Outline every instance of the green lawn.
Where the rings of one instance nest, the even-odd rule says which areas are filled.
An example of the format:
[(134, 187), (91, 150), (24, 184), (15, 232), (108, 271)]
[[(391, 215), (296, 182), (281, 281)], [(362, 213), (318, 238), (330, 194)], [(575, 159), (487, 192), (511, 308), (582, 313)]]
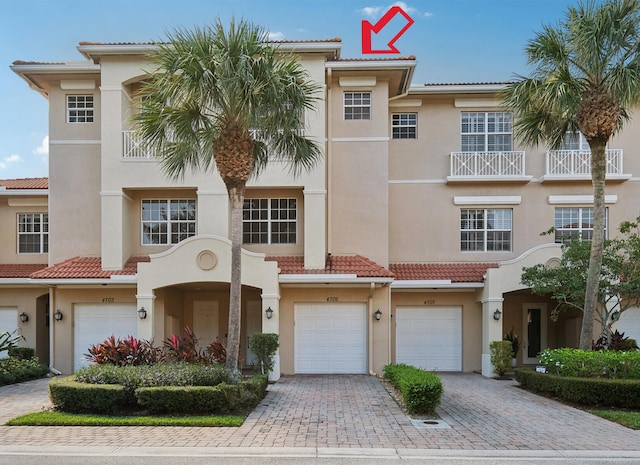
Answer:
[(611, 410), (587, 410), (593, 414), (601, 417), (618, 423), (622, 425), (636, 430), (640, 430), (640, 412), (634, 412)]
[(111, 416), (87, 414), (75, 414), (47, 411), (33, 413), (21, 416), (7, 422), (6, 426), (181, 426), (204, 427), (237, 427), (242, 425), (245, 417), (239, 416), (124, 416)]

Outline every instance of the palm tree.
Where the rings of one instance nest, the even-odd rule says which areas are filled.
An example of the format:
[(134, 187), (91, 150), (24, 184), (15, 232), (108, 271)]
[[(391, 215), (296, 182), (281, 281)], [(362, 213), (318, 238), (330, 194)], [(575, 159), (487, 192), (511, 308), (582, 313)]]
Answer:
[(515, 136), (527, 145), (534, 146), (544, 142), (554, 149), (559, 146), (568, 131), (580, 131), (585, 137), (591, 149), (591, 166), (594, 197), (594, 225), (585, 296), (585, 304), (580, 342), (580, 349), (590, 350), (593, 332), (593, 322), (598, 300), (598, 284), (602, 260), (605, 225), (605, 206), (606, 146), (611, 137), (620, 130), (628, 119), (630, 109), (639, 103), (640, 91), (640, 0), (608, 0), (600, 4), (589, 0), (574, 7), (568, 7), (564, 20), (555, 25), (546, 25), (526, 46), (526, 54), (533, 71), (531, 77), (518, 76), (516, 82), (508, 85), (502, 96), (503, 104), (513, 111), (517, 119), (514, 125)]
[(226, 187), (230, 202), (232, 255), (227, 356), (226, 367), (237, 370), (240, 344), (242, 215), (246, 183), (264, 169), (270, 157), (287, 161), (293, 175), (312, 168), (321, 157), (320, 147), (301, 133), (305, 126), (305, 111), (313, 109), (319, 84), (314, 82), (293, 56), (282, 53), (268, 43), (267, 34), (263, 29), (243, 20), (231, 22), (226, 30), (218, 19), (212, 26), (190, 30), (179, 29), (169, 34), (168, 42), (158, 45), (149, 56), (157, 68), (149, 74), (139, 93), (140, 112), (134, 118), (138, 133), (159, 158), (164, 173), (173, 179), (183, 179), (187, 170), (213, 172), (217, 170)]

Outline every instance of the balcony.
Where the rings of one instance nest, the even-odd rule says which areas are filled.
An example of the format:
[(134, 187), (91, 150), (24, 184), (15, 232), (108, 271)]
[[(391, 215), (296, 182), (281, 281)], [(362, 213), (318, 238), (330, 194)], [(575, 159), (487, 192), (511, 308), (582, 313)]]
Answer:
[[(547, 181), (591, 180), (591, 154), (590, 150), (553, 150), (546, 153), (546, 167), (544, 180)], [(623, 149), (606, 149), (607, 167), (606, 180), (624, 180), (628, 179), (632, 176), (623, 173)]]
[(450, 158), (450, 176), (447, 177), (447, 182), (474, 182), (483, 181), (487, 182), (504, 181), (527, 182), (533, 178), (525, 174), (525, 151), (497, 151), (495, 152), (452, 152)]
[(123, 154), (122, 158), (128, 160), (155, 160), (155, 154), (145, 148), (140, 139), (136, 136), (134, 131), (123, 131)]

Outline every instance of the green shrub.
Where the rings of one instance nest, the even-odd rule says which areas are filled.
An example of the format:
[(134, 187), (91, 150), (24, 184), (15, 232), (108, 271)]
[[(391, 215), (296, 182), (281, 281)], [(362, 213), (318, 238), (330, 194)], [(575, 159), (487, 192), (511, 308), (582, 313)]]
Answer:
[(188, 386), (178, 387), (174, 386), (138, 388), (136, 394), (138, 405), (153, 414), (165, 413), (188, 414), (200, 413), (215, 414), (246, 414), (256, 406), (264, 396), (267, 385), (267, 375), (257, 375), (248, 380), (233, 384), (219, 384), (215, 386)]
[(411, 413), (432, 413), (440, 403), (443, 392), (443, 386), (441, 380), (435, 373), (427, 372), (418, 368), (403, 364), (387, 365), (384, 369), (384, 378), (400, 391), (407, 410)]
[(0, 360), (0, 385), (11, 384), (44, 377), (48, 374), (49, 370), (46, 366), (40, 364), (37, 357), (33, 357), (25, 359), (10, 357), (5, 359)]
[(255, 333), (249, 337), (249, 348), (256, 356), (256, 372), (263, 374), (268, 374), (273, 371), (274, 362), (273, 357), (279, 346), (279, 339), (278, 334), (270, 333)]
[(546, 349), (539, 355), (540, 365), (545, 366), (548, 373), (569, 377), (596, 377), (616, 379), (640, 379), (640, 351), (586, 351), (568, 348)]
[(501, 378), (512, 366), (513, 350), (513, 345), (511, 341), (505, 340), (499, 341), (490, 341), (490, 352), (491, 362), (493, 366), (493, 372)]
[(554, 395), (566, 401), (589, 406), (607, 406), (636, 409), (640, 407), (640, 380), (622, 379), (584, 378), (560, 376), (547, 373), (539, 373), (529, 368), (515, 369), (516, 379), (522, 386), (531, 391)]
[(8, 356), (13, 358), (20, 359), (30, 359), (35, 357), (35, 350), (31, 348), (21, 347), (13, 347), (8, 350)]
[(49, 383), (49, 396), (55, 408), (61, 411), (73, 413), (105, 413), (110, 414), (129, 410), (135, 406), (135, 397), (123, 385), (103, 384), (89, 384), (77, 382), (74, 376), (55, 378)]
[(237, 382), (236, 374), (220, 365), (209, 366), (200, 364), (178, 363), (161, 363), (151, 366), (117, 366), (108, 364), (98, 365), (91, 365), (78, 370), (76, 377), (79, 382), (93, 384), (120, 384), (132, 392), (141, 387), (174, 386), (213, 386), (223, 383), (233, 383)]

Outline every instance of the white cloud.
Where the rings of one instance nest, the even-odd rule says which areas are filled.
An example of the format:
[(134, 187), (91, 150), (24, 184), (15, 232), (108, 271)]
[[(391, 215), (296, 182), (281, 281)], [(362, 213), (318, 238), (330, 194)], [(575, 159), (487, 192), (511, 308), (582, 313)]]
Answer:
[(19, 156), (21, 155), (13, 154), (0, 159), (0, 170), (4, 170), (15, 164), (20, 163), (24, 160)]
[(429, 17), (433, 16), (433, 13), (429, 12), (424, 12), (423, 16), (425, 17)]
[(285, 34), (281, 32), (271, 32), (271, 30), (268, 34), (268, 39), (271, 41), (280, 41), (284, 40), (285, 36)]
[(42, 160), (43, 162), (48, 163), (49, 149), (49, 137), (48, 135), (43, 138), (43, 139), (40, 146), (37, 147), (33, 152), (34, 154), (39, 156)]
[(409, 15), (418, 15), (428, 17), (434, 15), (430, 12), (420, 13), (416, 8), (409, 6), (406, 2), (400, 1), (396, 1), (396, 2), (386, 7), (380, 6), (370, 6), (357, 10), (357, 12), (369, 18), (377, 18), (394, 6), (398, 6)]

